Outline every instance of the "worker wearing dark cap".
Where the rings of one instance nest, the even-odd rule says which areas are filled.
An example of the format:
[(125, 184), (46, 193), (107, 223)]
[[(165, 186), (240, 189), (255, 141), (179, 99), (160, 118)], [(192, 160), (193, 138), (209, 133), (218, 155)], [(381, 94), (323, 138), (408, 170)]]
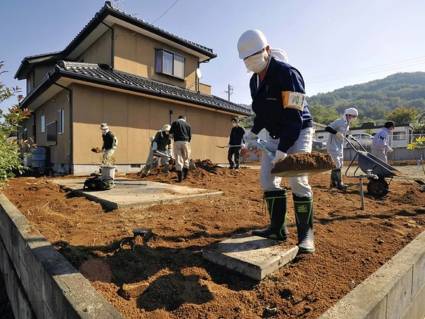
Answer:
[(240, 161), (240, 154), (243, 143), (243, 137), (246, 131), (241, 127), (239, 126), (239, 122), (237, 118), (232, 118), (232, 128), (230, 133), (228, 149), (228, 160), (230, 169), (239, 169)]

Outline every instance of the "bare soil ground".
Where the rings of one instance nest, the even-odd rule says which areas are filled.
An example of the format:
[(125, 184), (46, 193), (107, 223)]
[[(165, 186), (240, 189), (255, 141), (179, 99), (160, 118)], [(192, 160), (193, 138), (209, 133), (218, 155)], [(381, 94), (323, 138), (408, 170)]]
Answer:
[[(182, 185), (221, 190), (225, 196), (176, 204), (170, 204), (141, 209), (124, 209), (105, 213), (99, 205), (82, 198), (72, 196), (44, 178), (19, 178), (11, 180), (4, 192), (29, 219), (92, 283), (126, 318), (258, 318), (264, 317), (285, 318), (316, 318), (382, 265), (425, 228), (425, 194), (412, 182), (395, 181), (391, 182), (389, 195), (383, 200), (366, 199), (366, 211), (359, 210), (360, 200), (355, 186), (346, 193), (328, 189), (329, 174), (317, 175), (310, 179), (315, 192), (315, 229), (317, 253), (300, 257), (259, 283), (202, 260), (201, 250), (211, 244), (238, 233), (265, 226), (268, 222), (258, 182), (260, 171), (249, 169), (233, 170), (217, 168), (214, 174), (198, 168)], [(133, 252), (130, 248), (119, 249), (119, 242), (137, 227), (152, 228), (154, 236), (147, 246), (138, 245)], [(296, 237), (292, 202), (290, 199), (288, 217), (292, 243)], [(174, 174), (147, 177), (148, 180), (176, 183)], [(122, 290), (123, 284), (125, 289), (133, 287), (133, 294)]]

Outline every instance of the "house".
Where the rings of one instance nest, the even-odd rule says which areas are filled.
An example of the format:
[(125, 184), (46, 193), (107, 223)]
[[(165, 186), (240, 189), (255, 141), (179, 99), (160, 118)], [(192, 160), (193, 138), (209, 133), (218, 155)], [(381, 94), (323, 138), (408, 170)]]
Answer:
[[(399, 125), (396, 125), (391, 137), (390, 138), (390, 144), (392, 148), (406, 148), (408, 144), (412, 141), (413, 135), (413, 127), (409, 124), (403, 124)], [(383, 125), (375, 126), (377, 125), (366, 125), (369, 123), (366, 123), (360, 127), (355, 127), (351, 128), (349, 133), (366, 145), (371, 143), (371, 137), (375, 135), (379, 130), (383, 128)], [(315, 139), (319, 141), (327, 141), (329, 133), (322, 129), (315, 131)]]
[(48, 147), (53, 170), (79, 175), (92, 172), (100, 162), (99, 154), (92, 153), (90, 148), (101, 145), (100, 122), (107, 122), (120, 142), (115, 157), (115, 162), (120, 172), (139, 171), (147, 157), (150, 145), (149, 139), (163, 124), (172, 122), (181, 114), (185, 114), (193, 129), (192, 158), (210, 159), (215, 162), (226, 162), (226, 150), (215, 146), (227, 144), (232, 117), (250, 115), (249, 109), (211, 94), (211, 86), (199, 82), (199, 66), (217, 56), (212, 49), (182, 38), (114, 8), (108, 0), (92, 19), (62, 51), (25, 57), (15, 75), (18, 80), (26, 80), (27, 95), (21, 102), (21, 107), (30, 109), (32, 116), (24, 124), (23, 134), (34, 139), (37, 145)]

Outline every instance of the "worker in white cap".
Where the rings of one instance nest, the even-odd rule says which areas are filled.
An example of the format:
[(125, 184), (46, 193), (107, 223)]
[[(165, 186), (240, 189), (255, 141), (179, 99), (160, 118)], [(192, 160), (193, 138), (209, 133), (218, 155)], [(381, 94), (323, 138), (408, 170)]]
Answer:
[(147, 160), (141, 172), (142, 175), (145, 176), (149, 175), (150, 171), (154, 168), (161, 166), (163, 167), (163, 172), (169, 172), (169, 161), (172, 157), (171, 144), (170, 130), (171, 126), (170, 124), (164, 124), (161, 129), (156, 132), (155, 136), (150, 138), (150, 147)]
[(107, 124), (108, 123), (101, 123), (100, 128), (102, 132), (102, 141), (103, 139), (102, 151), (103, 155), (102, 160), (102, 164), (105, 165), (111, 165), (112, 163), (112, 157), (115, 152), (117, 148), (118, 142), (117, 138), (114, 135), (110, 130)]
[[(241, 35), (238, 42), (239, 57), (243, 60), (249, 72), (253, 73), (250, 82), (250, 87), (252, 99), (252, 108), (255, 114), (253, 127), (244, 138), (248, 146), (254, 145), (260, 131), (265, 128), (267, 132), (266, 148), (271, 152), (263, 152), (261, 163), (261, 185), (264, 192), (264, 197), (270, 216), (270, 225), (266, 229), (252, 231), (255, 235), (278, 240), (286, 240), (288, 235), (285, 221), (287, 205), (286, 190), (281, 187), (281, 177), (273, 176), (271, 170), (275, 163), (283, 159), (289, 154), (301, 152), (311, 152), (313, 137), (312, 118), (306, 101), (304, 81), (300, 72), (295, 68), (287, 63), (287, 55), (281, 51), (273, 53), (264, 34), (258, 30), (248, 30)], [(287, 178), (292, 192), (295, 211), (299, 251), (311, 253), (315, 251), (313, 229), (313, 194), (307, 176)], [(275, 153), (274, 158), (269, 157), (268, 153)]]
[(336, 168), (332, 170), (331, 175), (331, 187), (334, 187), (340, 190), (346, 190), (347, 186), (343, 183), (341, 170), (343, 165), (343, 157), (344, 141), (347, 134), (349, 130), (349, 123), (358, 117), (358, 110), (353, 107), (346, 109), (342, 117), (334, 121), (327, 126), (325, 130), (330, 133), (328, 138), (327, 145), (327, 150), (332, 158)]

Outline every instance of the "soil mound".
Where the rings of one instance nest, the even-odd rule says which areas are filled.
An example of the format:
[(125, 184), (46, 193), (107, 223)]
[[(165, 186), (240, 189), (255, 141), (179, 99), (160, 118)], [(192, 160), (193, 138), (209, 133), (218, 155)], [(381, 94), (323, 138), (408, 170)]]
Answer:
[(316, 152), (310, 153), (303, 153), (289, 154), (284, 160), (277, 162), (271, 172), (274, 174), (283, 172), (288, 171), (306, 171), (315, 170), (330, 169), (334, 168), (334, 165), (332, 159), (329, 154)]

